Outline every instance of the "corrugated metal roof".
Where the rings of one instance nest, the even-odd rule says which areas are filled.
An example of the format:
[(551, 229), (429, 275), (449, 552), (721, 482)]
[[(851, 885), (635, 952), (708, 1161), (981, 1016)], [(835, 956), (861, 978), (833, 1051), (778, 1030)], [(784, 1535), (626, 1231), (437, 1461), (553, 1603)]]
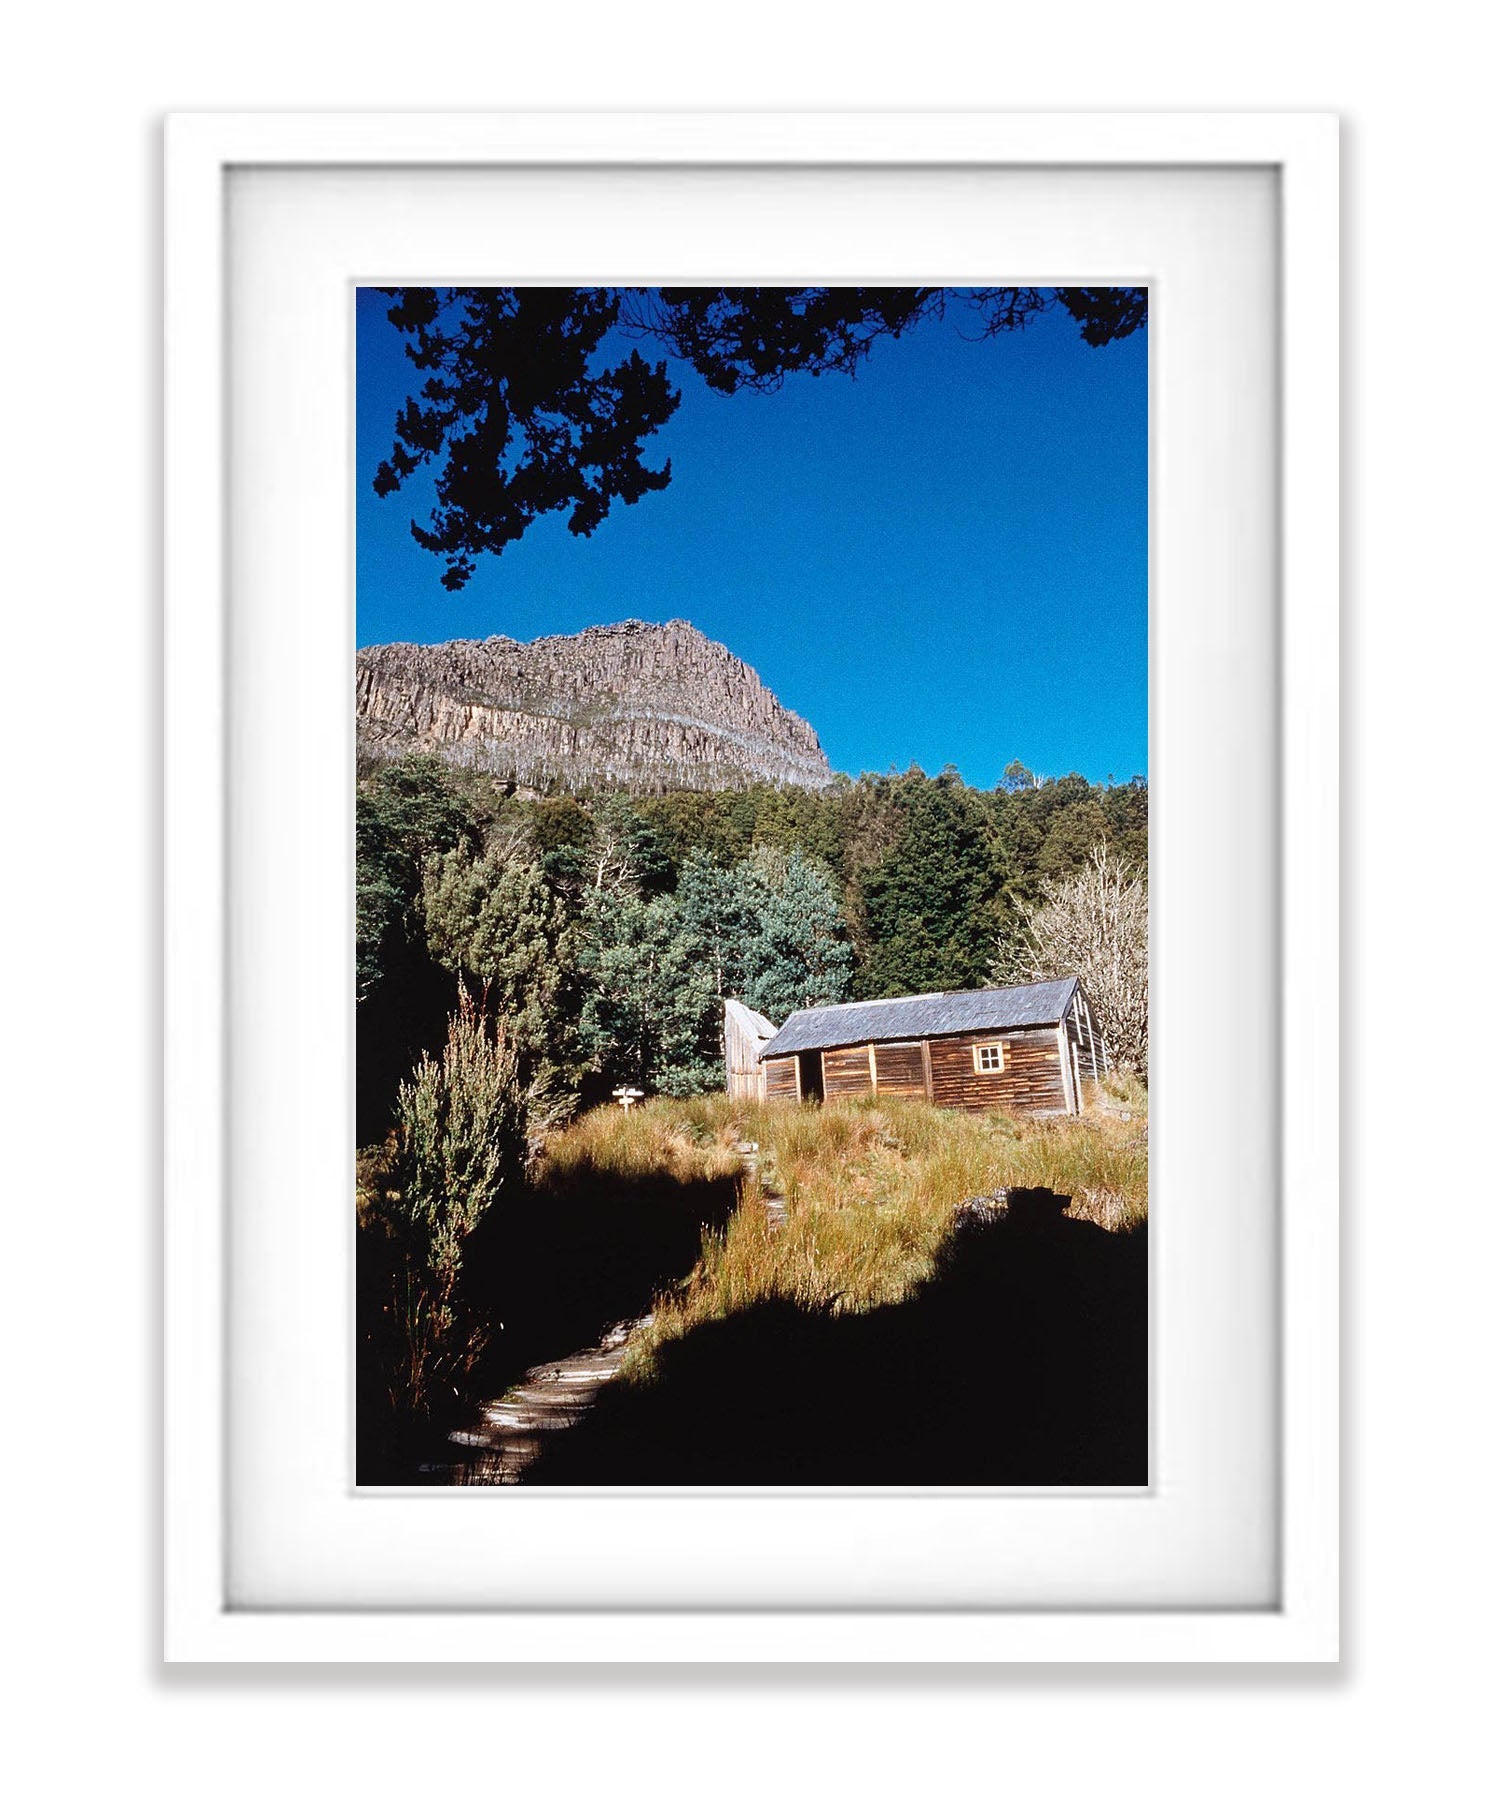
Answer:
[(1008, 987), (924, 995), (800, 1010), (791, 1015), (773, 1039), (761, 1050), (761, 1059), (803, 1050), (828, 1049), (854, 1044), (920, 1039), (970, 1032), (1057, 1024), (1065, 1015), (1077, 985), (1076, 976), (1063, 979)]

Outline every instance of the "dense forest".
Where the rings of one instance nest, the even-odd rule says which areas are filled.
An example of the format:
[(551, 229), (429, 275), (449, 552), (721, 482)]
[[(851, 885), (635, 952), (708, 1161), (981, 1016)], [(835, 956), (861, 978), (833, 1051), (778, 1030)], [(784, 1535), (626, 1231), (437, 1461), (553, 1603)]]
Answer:
[(425, 1054), (439, 1053), (461, 995), (505, 1028), (509, 1050), (540, 1112), (602, 1097), (619, 1082), (679, 1097), (721, 1086), (720, 1002), (732, 993), (778, 1023), (795, 1007), (983, 984), (1013, 971), (1028, 906), (1106, 851), (1119, 868), (1145, 870), (1147, 841), (1147, 783), (1092, 784), (1077, 774), (1040, 780), (1016, 763), (992, 792), (968, 788), (955, 771), (841, 777), (821, 791), (776, 787), (639, 796), (610, 793), (531, 796), (431, 757), (412, 757), (362, 770), (357, 799), (358, 1139), (373, 1145), (388, 1132), (399, 1087)]

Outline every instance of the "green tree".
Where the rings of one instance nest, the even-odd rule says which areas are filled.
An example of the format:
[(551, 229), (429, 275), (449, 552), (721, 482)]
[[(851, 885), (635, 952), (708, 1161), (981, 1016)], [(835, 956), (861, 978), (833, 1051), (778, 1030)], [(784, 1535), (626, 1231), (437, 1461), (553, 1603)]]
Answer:
[(904, 818), (890, 777), (864, 774), (856, 782), (845, 779), (833, 788), (835, 850), (828, 860), (841, 882), (841, 910), (853, 956), (857, 987), (872, 946), (872, 933), (866, 905), (867, 877), (892, 853), (904, 832)]
[(1047, 880), (1072, 874), (1083, 868), (1096, 848), (1109, 842), (1109, 820), (1097, 799), (1091, 793), (1088, 798), (1072, 802), (1055, 813), (1037, 856), (1037, 870)]
[(361, 786), (356, 796), (356, 994), (362, 1001), (383, 981), (393, 966), (420, 946), (420, 903), (424, 867), (429, 857), (477, 842), (480, 826), (475, 807), (461, 791), (451, 767), (437, 757), (413, 756), (385, 765)]
[(740, 916), (745, 921), (738, 979), (739, 997), (778, 1024), (798, 1008), (840, 1003), (849, 996), (853, 959), (844, 932), (833, 882), (826, 868), (796, 849), (787, 854), (762, 845), (737, 870)]
[(1123, 861), (1145, 868), (1148, 857), (1149, 808), (1147, 783), (1143, 776), (1137, 776), (1125, 783), (1108, 786), (1102, 793), (1101, 804), (1108, 821), (1111, 847)]
[(752, 788), (708, 791), (684, 790), (637, 797), (634, 803), (639, 818), (650, 827), (669, 866), (679, 871), (693, 850), (702, 850), (721, 864), (731, 863), (748, 852), (753, 840), (763, 790)]
[(739, 994), (743, 981), (746, 939), (753, 926), (753, 915), (748, 905), (748, 886), (739, 869), (724, 866), (704, 848), (691, 851), (680, 869), (676, 894), (679, 924), (707, 976), (716, 1002)]
[(943, 776), (931, 781), (918, 771), (900, 779), (895, 791), (902, 816), (901, 836), (893, 849), (862, 878), (862, 892), (870, 939), (860, 983), (862, 996), (875, 997), (976, 987), (984, 982), (1006, 910), (1004, 890), (1008, 870), (1000, 837), (982, 799), (957, 781)]
[(524, 842), (496, 836), (478, 857), (460, 847), (428, 862), (422, 899), (429, 952), (446, 968), (469, 975), (482, 984), (484, 1004), (503, 1020), (509, 1041), (530, 1069), (555, 1074), (573, 1065), (572, 1028), (575, 945), (565, 904)]
[(708, 1091), (722, 1081), (717, 1042), (707, 1023), (714, 1018), (715, 995), (711, 976), (691, 936), (683, 931), (675, 898), (663, 894), (649, 898), (628, 889), (601, 886), (584, 892), (578, 962), (584, 983), (578, 1038), (591, 1067), (614, 1083), (638, 1085), (644, 1092), (683, 1095)]
[(1036, 790), (1029, 785), (995, 796), (993, 804), (996, 827), (1010, 872), (1010, 887), (1014, 892), (1024, 894), (1035, 883), (1037, 862), (1046, 835), (1039, 820), (1038, 808), (1032, 802), (1032, 795)]
[(592, 823), (585, 807), (578, 798), (569, 795), (540, 799), (529, 806), (529, 823), (532, 840), (547, 877), (560, 887), (576, 889), (580, 881), (584, 855), (592, 834)]

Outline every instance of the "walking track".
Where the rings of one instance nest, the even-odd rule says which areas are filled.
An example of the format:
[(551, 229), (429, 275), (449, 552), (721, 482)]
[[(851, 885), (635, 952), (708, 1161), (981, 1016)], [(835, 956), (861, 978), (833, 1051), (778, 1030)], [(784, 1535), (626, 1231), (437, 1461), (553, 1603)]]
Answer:
[[(457, 1485), (515, 1485), (525, 1482), (546, 1448), (550, 1434), (568, 1430), (585, 1417), (620, 1368), (633, 1335), (653, 1322), (651, 1314), (611, 1326), (598, 1343), (528, 1370), (518, 1384), (482, 1408), (479, 1422), (473, 1430), (453, 1433), (450, 1440), (466, 1459), (454, 1468)], [(742, 1140), (733, 1146), (746, 1172), (757, 1184), (772, 1230), (781, 1229), (788, 1204), (771, 1168), (767, 1169), (759, 1144)]]

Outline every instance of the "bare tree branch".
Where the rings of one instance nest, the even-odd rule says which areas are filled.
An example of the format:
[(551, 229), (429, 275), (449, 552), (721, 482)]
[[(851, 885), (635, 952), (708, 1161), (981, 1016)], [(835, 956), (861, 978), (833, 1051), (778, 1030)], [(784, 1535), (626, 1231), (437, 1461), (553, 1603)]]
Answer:
[(1106, 845), (1098, 843), (1082, 871), (1047, 883), (1038, 900), (1021, 905), (1021, 932), (1000, 942), (991, 974), (1001, 982), (1080, 976), (1112, 1061), (1130, 1065), (1145, 1080), (1149, 1074), (1149, 976), (1148, 895), (1145, 877), (1134, 866), (1112, 857)]

